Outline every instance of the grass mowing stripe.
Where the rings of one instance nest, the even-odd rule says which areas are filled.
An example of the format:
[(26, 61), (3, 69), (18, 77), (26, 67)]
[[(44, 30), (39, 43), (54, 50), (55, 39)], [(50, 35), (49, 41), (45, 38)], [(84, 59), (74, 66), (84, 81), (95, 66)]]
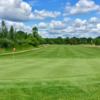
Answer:
[[(9, 77), (14, 77), (14, 73), (15, 74), (18, 74), (16, 75), (15, 76), (21, 75), (18, 73), (22, 73), (23, 75), (23, 73), (26, 68), (29, 69), (30, 67), (33, 68), (31, 67), (36, 68), (34, 67), (38, 65), (37, 64), (45, 63), (41, 61), (37, 63), (37, 62), (33, 60), (29, 61), (27, 61), (25, 62), (27, 63), (23, 62), (23, 59), (22, 62), (15, 64), (17, 63), (11, 64), (8, 66), (7, 64), (7, 68), (6, 68), (2, 70), (1, 69), (2, 77), (2, 78), (6, 78), (6, 76), (8, 76), (7, 79)], [(16, 66), (16, 67), (13, 66), (17, 65)], [(3, 77), (4, 74), (5, 77)], [(24, 66), (22, 65), (25, 64)], [(34, 65), (33, 66), (33, 64), (34, 64)], [(13, 67), (10, 67), (11, 66)], [(13, 76), (12, 75), (13, 73)], [(10, 75), (11, 75), (12, 76), (10, 76)]]
[[(29, 68), (29, 72), (32, 71), (33, 73), (33, 75), (37, 76), (39, 72), (40, 77), (43, 76), (41, 75), (49, 72), (49, 75), (44, 75), (52, 78), (54, 78), (52, 77), (56, 78), (55, 75), (56, 74), (59, 78), (61, 77), (65, 77), (65, 78), (69, 76), (70, 77), (70, 75), (73, 76), (79, 75), (80, 76), (82, 74), (83, 75), (88, 75), (88, 72), (90, 76), (91, 72), (93, 75), (93, 72), (91, 70), (92, 66), (90, 66), (90, 61), (92, 60), (88, 60), (82, 59), (84, 60), (76, 59), (55, 59), (57, 60), (53, 59), (38, 59), (37, 58), (38, 62), (37, 64), (36, 60), (27, 61), (26, 59), (25, 63), (26, 61), (25, 66), (22, 66), (23, 64), (24, 63), (20, 64), (20, 63), (15, 66), (17, 67), (12, 66), (14, 67), (10, 67), (10, 65), (8, 66), (8, 70), (7, 68), (3, 69), (3, 72), (1, 69), (1, 73), (6, 72), (7, 74), (7, 72), (9, 73), (13, 72), (12, 75), (14, 75), (14, 73), (22, 73), (22, 74), (24, 77), (23, 73), (26, 73), (27, 76), (28, 72), (26, 72)], [(82, 64), (82, 67), (89, 69), (87, 70), (81, 70), (81, 64)], [(49, 63), (53, 64), (52, 65), (52, 66), (48, 64)], [(69, 62), (73, 61), (73, 63), (72, 64)], [(76, 62), (80, 61), (80, 63), (79, 64)], [(98, 61), (99, 61), (99, 59), (95, 59)], [(79, 73), (81, 71), (81, 73), (80, 75)], [(21, 71), (22, 69), (23, 71), (23, 72)], [(33, 72), (37, 71), (36, 72), (36, 73)], [(44, 73), (42, 72), (43, 70), (44, 72)], [(7, 75), (5, 73), (3, 74)], [(86, 63), (88, 62), (89, 64)], [(89, 72), (87, 71), (90, 70)], [(74, 63), (74, 67), (73, 65)], [(40, 66), (41, 64), (41, 68)], [(67, 74), (68, 76), (66, 76)], [(93, 60), (94, 62), (94, 59)], [(99, 65), (99, 62), (98, 63)], [(63, 72), (64, 71), (66, 72)], [(50, 74), (51, 73), (53, 74)]]

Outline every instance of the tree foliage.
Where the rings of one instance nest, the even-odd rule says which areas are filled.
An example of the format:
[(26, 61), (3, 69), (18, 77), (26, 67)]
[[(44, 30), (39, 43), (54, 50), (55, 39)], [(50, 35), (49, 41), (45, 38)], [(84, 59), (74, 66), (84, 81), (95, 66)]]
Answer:
[(9, 39), (14, 40), (14, 33), (15, 35), (14, 31), (14, 27), (12, 25), (10, 28), (9, 35)]

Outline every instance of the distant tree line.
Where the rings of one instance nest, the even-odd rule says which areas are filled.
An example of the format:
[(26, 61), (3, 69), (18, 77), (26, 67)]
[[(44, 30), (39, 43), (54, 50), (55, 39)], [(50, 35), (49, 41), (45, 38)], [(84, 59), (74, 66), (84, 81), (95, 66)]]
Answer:
[(32, 33), (28, 33), (21, 31), (16, 31), (12, 25), (8, 31), (8, 29), (5, 23), (5, 21), (2, 21), (1, 25), (0, 34), (0, 48), (7, 48), (16, 47), (17, 45), (22, 46), (27, 45), (38, 46), (44, 44), (68, 44), (72, 45), (83, 44), (91, 44), (100, 45), (100, 37), (94, 38), (75, 38), (77, 37), (67, 38), (69, 37), (63, 38), (60, 37), (56, 38), (42, 38), (38, 33), (38, 29), (37, 27), (33, 27), (32, 29)]
[(89, 37), (91, 38), (84, 38), (86, 37), (80, 38), (75, 37), (69, 38), (70, 37), (63, 38), (59, 37), (57, 38), (47, 38), (45, 39), (47, 44), (68, 44), (73, 45), (86, 44), (90, 44), (91, 45), (95, 44), (96, 45), (100, 45), (100, 37), (93, 38)]
[(99, 37), (94, 39), (92, 38), (79, 38), (75, 37), (69, 38), (70, 37), (64, 38), (59, 37), (57, 38), (47, 38), (45, 39), (47, 43), (52, 44), (68, 44), (72, 45), (85, 44), (97, 44), (95, 45), (100, 44), (100, 40), (99, 42), (100, 38)]

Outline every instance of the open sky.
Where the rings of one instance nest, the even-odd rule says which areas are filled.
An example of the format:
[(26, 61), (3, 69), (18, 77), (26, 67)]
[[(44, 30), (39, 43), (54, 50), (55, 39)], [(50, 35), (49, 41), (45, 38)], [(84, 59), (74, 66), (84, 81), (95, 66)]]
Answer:
[(37, 26), (39, 29), (39, 34), (44, 37), (84, 37), (93, 37), (100, 36), (100, 0), (0, 0), (0, 23), (1, 21), (1, 20), (5, 20), (8, 27), (9, 28), (12, 24), (18, 30), (23, 30), (26, 32), (31, 32), (31, 30), (33, 26)]

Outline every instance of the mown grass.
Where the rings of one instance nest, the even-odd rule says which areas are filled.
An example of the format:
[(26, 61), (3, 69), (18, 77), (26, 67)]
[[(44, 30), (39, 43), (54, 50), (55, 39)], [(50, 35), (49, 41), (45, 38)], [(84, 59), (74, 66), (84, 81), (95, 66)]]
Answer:
[(0, 56), (0, 100), (99, 100), (100, 98), (99, 93), (100, 95), (100, 48), (84, 46), (79, 45), (81, 46), (60, 45), (51, 45), (53, 46), (49, 46), (43, 47), (39, 49), (28, 52), (21, 53), (19, 54)]
[(4, 53), (8, 53), (13, 52), (13, 48), (16, 48), (16, 52), (24, 50), (36, 48), (30, 45), (16, 45), (16, 46), (9, 48), (4, 49), (6, 48), (0, 48), (0, 54)]

